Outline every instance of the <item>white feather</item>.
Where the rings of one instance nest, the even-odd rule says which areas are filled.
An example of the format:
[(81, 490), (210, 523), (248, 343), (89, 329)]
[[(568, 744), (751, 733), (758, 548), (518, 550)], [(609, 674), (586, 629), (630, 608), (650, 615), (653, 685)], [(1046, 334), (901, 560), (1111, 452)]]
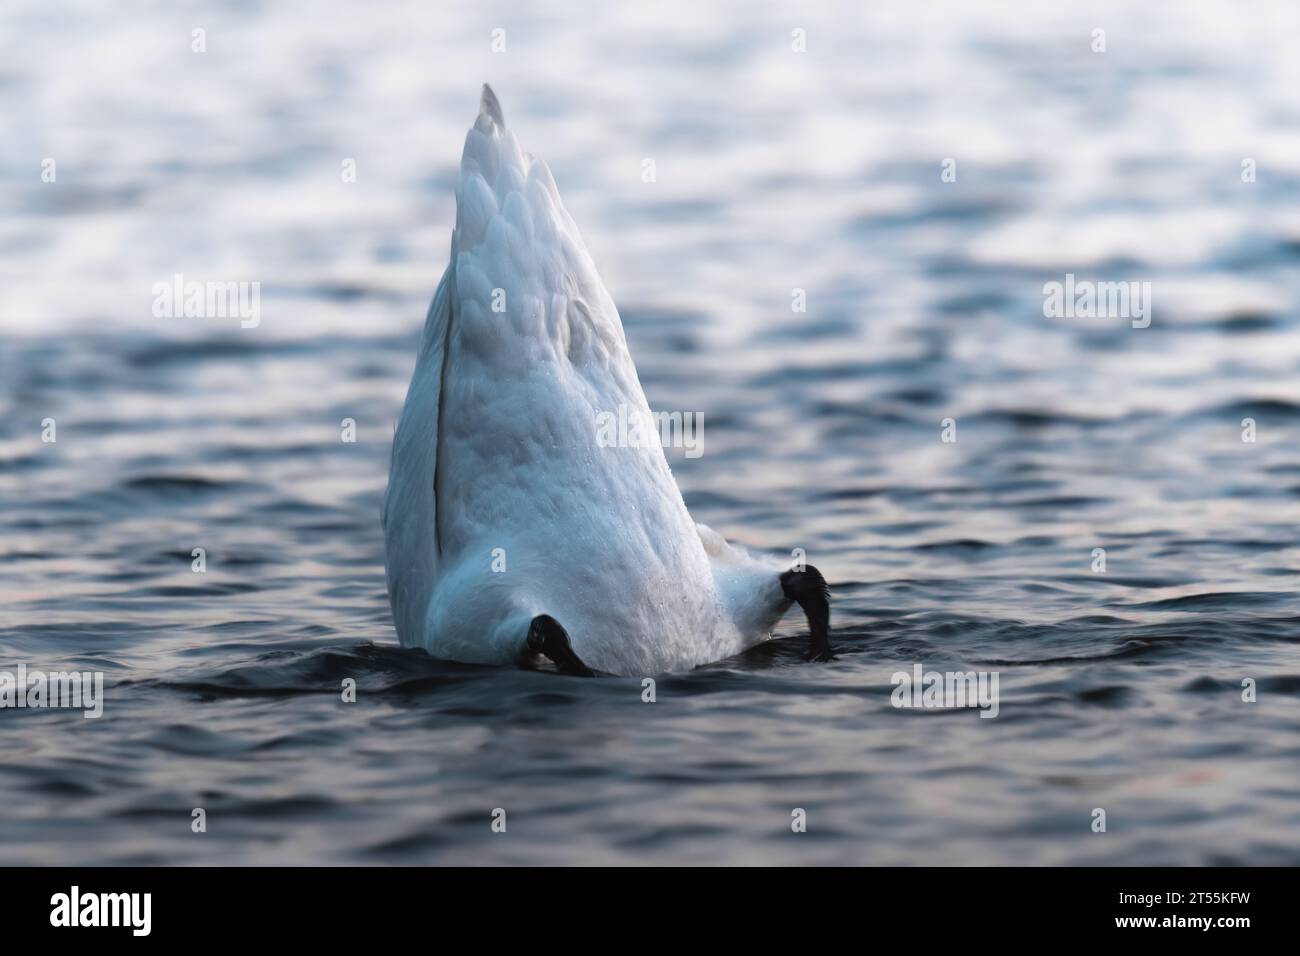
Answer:
[(781, 568), (756, 559), (691, 520), (657, 440), (647, 447), (600, 447), (596, 415), (624, 407), (649, 419), (649, 409), (630, 355), (619, 316), (544, 163), (522, 153), (504, 124), (496, 98), (486, 87), (480, 114), (465, 141), (451, 260), (431, 306), (418, 359), (395, 436), (384, 521), (387, 577), (398, 635), (404, 645), (424, 647), (435, 656), (468, 662), (507, 663), (520, 659), (532, 617), (548, 613), (566, 628), (576, 653), (590, 668), (633, 676), (682, 670), (729, 656), (765, 639), (788, 603), (778, 581)]

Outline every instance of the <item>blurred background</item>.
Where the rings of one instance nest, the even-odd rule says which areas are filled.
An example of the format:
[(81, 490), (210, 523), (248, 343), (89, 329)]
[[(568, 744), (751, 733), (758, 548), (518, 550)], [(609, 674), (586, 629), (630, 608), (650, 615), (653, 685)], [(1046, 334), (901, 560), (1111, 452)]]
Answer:
[[(102, 720), (56, 711), (0, 711), (0, 863), (379, 862), (1300, 863), (1296, 522), (1300, 493), (1300, 61), (1300, 12), (1285, 2), (1164, 3), (574, 4), (379, 2), (85, 3), (10, 0), (0, 12), (0, 114), (0, 665), (105, 670), (110, 686)], [(384, 590), (378, 517), (392, 435), (428, 302), (447, 260), (460, 149), (487, 80), (522, 146), (545, 159), (617, 303), (652, 407), (704, 415), (704, 456), (668, 455), (694, 517), (761, 551), (803, 549), (835, 585), (838, 664), (804, 667), (801, 638), (661, 683), (656, 705), (641, 704), (639, 680), (593, 681), (447, 665), (396, 649)], [(1000, 717), (891, 709), (889, 675), (913, 665), (1001, 671)], [(1045, 318), (1042, 285), (1066, 277), (1152, 283), (1152, 320)], [(259, 282), (261, 321), (156, 316), (154, 287), (179, 273), (187, 280)], [(489, 832), (492, 807), (512, 813), (508, 836)], [(790, 808), (808, 809), (809, 833), (790, 833)], [(356, 705), (337, 699), (346, 676), (362, 688)], [(1109, 833), (1090, 832), (1093, 808), (1108, 808)], [(203, 806), (210, 832), (190, 832), (191, 808)], [(1241, 679), (1257, 680), (1258, 702), (1241, 702)], [(192, 548), (206, 549), (207, 572), (191, 571)]]

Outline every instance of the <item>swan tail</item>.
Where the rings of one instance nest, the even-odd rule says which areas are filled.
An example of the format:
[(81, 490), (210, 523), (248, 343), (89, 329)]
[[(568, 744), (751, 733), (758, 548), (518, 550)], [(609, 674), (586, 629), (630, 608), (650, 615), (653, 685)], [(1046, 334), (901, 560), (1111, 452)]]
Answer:
[(621, 364), (627, 343), (616, 307), (599, 276), (576, 225), (563, 204), (553, 176), (544, 161), (522, 151), (513, 132), (505, 127), (500, 100), (485, 84), (476, 121), (466, 135), (456, 196), (458, 251), (454, 261), (459, 295), (456, 340), (505, 374), (517, 369), (520, 360), (563, 361), (579, 369), (608, 367), (612, 356)]
[(486, 118), (499, 128), (504, 129), (505, 125), (503, 115), (499, 101), (495, 93), (489, 85), (485, 83), (482, 88), (480, 103), (480, 115)]

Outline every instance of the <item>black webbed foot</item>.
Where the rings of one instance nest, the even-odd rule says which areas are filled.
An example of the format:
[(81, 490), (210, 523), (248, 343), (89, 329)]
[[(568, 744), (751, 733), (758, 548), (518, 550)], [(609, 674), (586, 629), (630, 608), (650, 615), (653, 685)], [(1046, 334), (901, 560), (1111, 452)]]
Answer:
[(810, 650), (805, 659), (809, 661), (826, 662), (834, 659), (829, 636), (830, 606), (829, 588), (822, 574), (813, 566), (805, 565), (803, 569), (786, 571), (779, 578), (785, 597), (799, 604), (805, 613), (811, 633)]
[(553, 662), (561, 673), (578, 676), (593, 677), (597, 675), (584, 664), (573, 649), (569, 636), (561, 624), (552, 617), (543, 614), (535, 617), (531, 622), (527, 639), (527, 645), (530, 651), (544, 656)]

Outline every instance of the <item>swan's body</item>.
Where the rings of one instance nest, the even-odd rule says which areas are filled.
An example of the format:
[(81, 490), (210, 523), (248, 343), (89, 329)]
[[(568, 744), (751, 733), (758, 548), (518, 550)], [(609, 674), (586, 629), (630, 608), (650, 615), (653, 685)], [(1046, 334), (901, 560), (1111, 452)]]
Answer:
[(558, 660), (547, 637), (556, 623), (582, 665), (625, 676), (678, 671), (732, 655), (763, 640), (794, 599), (788, 571), (744, 552), (691, 520), (657, 440), (642, 447), (603, 447), (598, 438), (598, 412), (650, 415), (615, 307), (543, 162), (522, 155), (491, 90), (485, 87), (480, 114), (464, 145), (450, 262), (430, 307), (416, 366), (396, 432), (383, 520), (389, 593), (400, 641), (441, 658), (480, 663), (513, 663), (542, 652)]

